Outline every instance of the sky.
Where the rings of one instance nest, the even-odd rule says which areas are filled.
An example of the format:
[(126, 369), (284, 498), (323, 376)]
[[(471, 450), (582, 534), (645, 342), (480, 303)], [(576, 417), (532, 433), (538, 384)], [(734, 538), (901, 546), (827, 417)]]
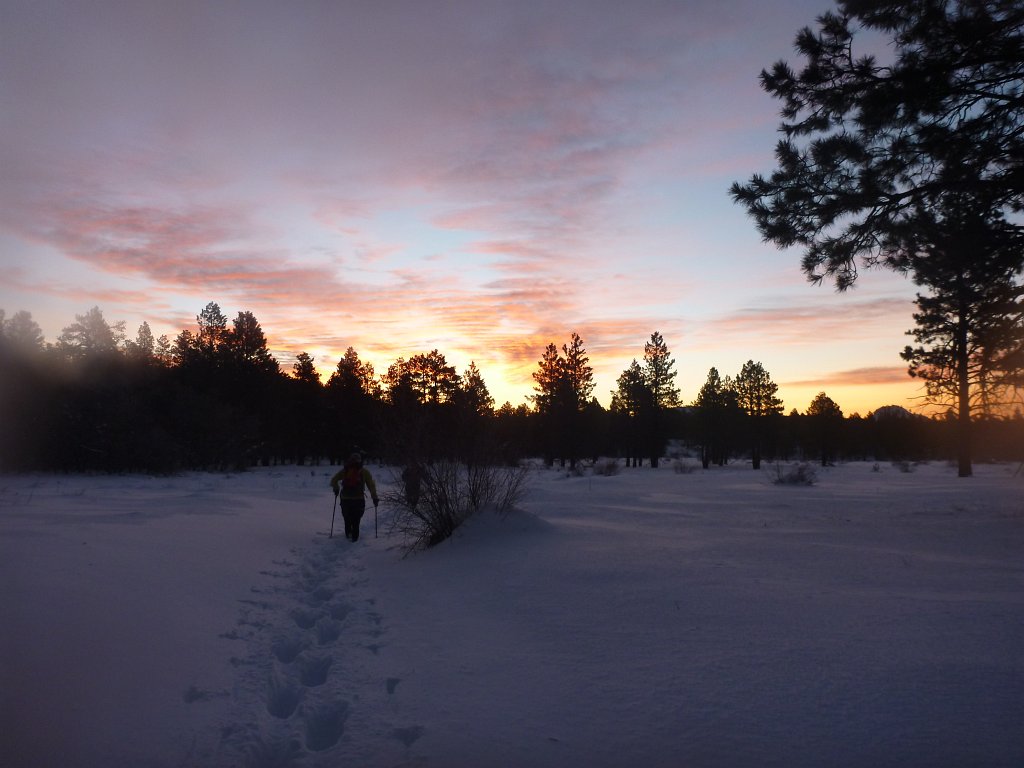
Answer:
[(230, 320), (243, 310), (255, 314), (285, 372), (301, 351), (311, 354), (325, 381), (349, 346), (382, 374), (394, 360), (437, 349), (461, 372), (474, 361), (498, 404), (526, 402), (545, 347), (580, 333), (595, 371), (595, 396), (606, 406), (617, 379), (657, 330), (675, 359), (682, 400), (692, 402), (711, 367), (734, 376), (748, 359), (761, 362), (778, 386), (786, 411), (803, 410), (823, 390), (850, 415), (892, 404), (914, 407), (921, 391), (898, 354), (909, 341), (915, 288), (903, 275), (868, 271), (848, 293), (806, 282), (798, 252), (763, 243), (750, 217), (727, 195), (730, 183), (773, 170), (780, 106), (759, 88), (758, 73), (779, 59), (799, 62), (791, 46), (797, 31), (833, 6), (825, 0), (630, 0), (478, 0), (114, 1), (0, 0), (0, 309), (31, 312), (49, 342), (94, 305), (133, 338), (141, 322), (172, 339), (213, 301)]

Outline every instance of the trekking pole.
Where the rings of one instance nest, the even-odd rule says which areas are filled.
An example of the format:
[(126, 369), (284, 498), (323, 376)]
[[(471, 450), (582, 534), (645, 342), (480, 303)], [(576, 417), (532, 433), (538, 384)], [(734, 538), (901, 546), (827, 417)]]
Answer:
[(337, 506), (338, 500), (338, 495), (335, 493), (334, 504), (332, 511), (332, 516), (331, 527), (330, 531), (329, 538), (333, 538), (333, 528)]

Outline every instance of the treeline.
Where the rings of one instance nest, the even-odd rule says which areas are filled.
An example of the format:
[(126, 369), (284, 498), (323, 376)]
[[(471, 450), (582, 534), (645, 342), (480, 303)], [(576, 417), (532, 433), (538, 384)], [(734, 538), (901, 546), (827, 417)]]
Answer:
[[(184, 470), (232, 470), (260, 464), (338, 463), (356, 447), (376, 459), (400, 464), (452, 458), (466, 464), (513, 464), (528, 456), (571, 467), (603, 457), (624, 458), (626, 466), (655, 465), (673, 451), (698, 458), (705, 468), (737, 461), (814, 460), (824, 464), (851, 459), (895, 460), (948, 459), (956, 454), (953, 422), (923, 418), (893, 406), (865, 418), (844, 416), (840, 407), (822, 392), (804, 411), (785, 414), (774, 383), (761, 364), (750, 360), (735, 376), (721, 377), (714, 368), (693, 400), (685, 404), (675, 383), (675, 363), (662, 336), (655, 332), (619, 378), (607, 410), (593, 396), (593, 372), (582, 340), (576, 333), (561, 347), (549, 343), (538, 362), (530, 404), (496, 406), (475, 363), (460, 374), (437, 349), (398, 360), (380, 375), (350, 347), (325, 383), (306, 352), (285, 373), (270, 352), (261, 325), (250, 312), (240, 312), (230, 324), (216, 303), (209, 303), (197, 317), (197, 330), (157, 339), (144, 322), (133, 339), (126, 336), (122, 323), (108, 324), (98, 307), (78, 317), (49, 345), (27, 311), (0, 317), (0, 469), (7, 471), (122, 472), (172, 472)], [(1024, 421), (1019, 412), (1013, 418), (982, 420), (975, 432), (979, 459), (1019, 460), (1024, 442)]]

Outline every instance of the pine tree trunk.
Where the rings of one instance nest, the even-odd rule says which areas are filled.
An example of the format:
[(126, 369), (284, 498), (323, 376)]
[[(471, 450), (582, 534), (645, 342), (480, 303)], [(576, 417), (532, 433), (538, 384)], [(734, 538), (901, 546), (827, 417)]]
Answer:
[(957, 355), (958, 397), (957, 438), (958, 477), (972, 477), (971, 442), (972, 438), (970, 398), (970, 384), (967, 307), (961, 302), (957, 328), (956, 351)]
[(969, 384), (967, 370), (967, 359), (959, 361), (959, 394), (957, 428), (958, 477), (972, 477), (972, 453), (971, 449), (972, 435), (972, 425), (970, 409)]

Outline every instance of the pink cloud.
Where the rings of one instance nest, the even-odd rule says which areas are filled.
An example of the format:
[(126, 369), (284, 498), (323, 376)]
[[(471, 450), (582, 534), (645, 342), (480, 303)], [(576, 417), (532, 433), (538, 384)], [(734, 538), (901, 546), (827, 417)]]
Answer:
[(835, 372), (813, 379), (783, 382), (783, 386), (807, 388), (841, 386), (872, 386), (907, 383), (910, 379), (905, 366), (876, 366)]
[(910, 302), (902, 298), (879, 298), (863, 300), (837, 300), (831, 303), (800, 303), (787, 306), (746, 308), (708, 322), (702, 330), (702, 336), (718, 338), (745, 336), (770, 336), (773, 344), (817, 343), (823, 338), (838, 340), (861, 337), (868, 329), (882, 327), (889, 329), (900, 323), (912, 324)]

